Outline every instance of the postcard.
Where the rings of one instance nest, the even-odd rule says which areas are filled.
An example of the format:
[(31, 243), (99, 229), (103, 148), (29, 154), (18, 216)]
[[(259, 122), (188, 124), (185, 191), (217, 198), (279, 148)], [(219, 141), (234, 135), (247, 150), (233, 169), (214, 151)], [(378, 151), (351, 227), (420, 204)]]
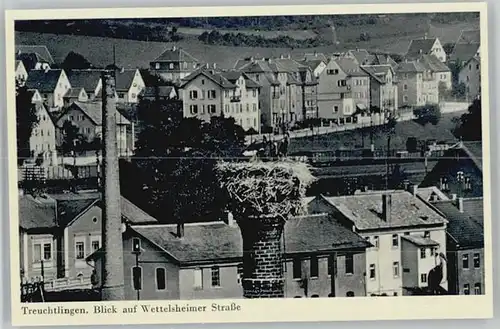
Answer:
[(491, 318), (493, 310), (488, 71), (487, 3), (462, 3), (224, 7), (119, 8), (64, 10), (10, 10), (6, 14), (11, 267), (12, 317), (13, 325), (141, 324), (334, 321), (399, 319)]

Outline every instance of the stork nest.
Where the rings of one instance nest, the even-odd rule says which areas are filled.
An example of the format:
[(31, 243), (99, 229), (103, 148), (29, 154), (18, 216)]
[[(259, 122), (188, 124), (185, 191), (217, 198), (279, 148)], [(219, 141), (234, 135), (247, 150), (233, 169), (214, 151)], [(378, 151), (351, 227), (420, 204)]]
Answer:
[(221, 186), (226, 192), (229, 198), (228, 207), (234, 214), (244, 218), (253, 217), (275, 217), (285, 220), (292, 216), (296, 216), (305, 212), (306, 204), (304, 200), (306, 189), (315, 179), (311, 173), (307, 164), (288, 160), (274, 162), (263, 162), (259, 161), (239, 163), (221, 162), (217, 164), (216, 170)]

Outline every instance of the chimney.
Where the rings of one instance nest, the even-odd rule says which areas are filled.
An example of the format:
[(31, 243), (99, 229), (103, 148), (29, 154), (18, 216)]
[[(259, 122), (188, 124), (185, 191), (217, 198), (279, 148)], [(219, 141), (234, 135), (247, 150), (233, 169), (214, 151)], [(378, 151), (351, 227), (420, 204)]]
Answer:
[(177, 225), (177, 237), (179, 238), (183, 238), (184, 236), (184, 223), (180, 222)]
[(268, 63), (272, 63), (272, 59), (271, 58), (267, 58), (266, 60)]
[(284, 54), (280, 54), (280, 59), (285, 59), (285, 55)]
[(465, 212), (464, 211), (464, 207), (463, 202), (464, 201), (462, 197), (458, 198), (458, 208), (461, 213)]
[(391, 219), (392, 197), (390, 193), (388, 193), (382, 195), (382, 212), (383, 220), (390, 223)]
[(423, 50), (421, 49), (419, 49), (419, 54), (422, 54), (423, 52)]
[(178, 50), (176, 49), (178, 48), (174, 45), (171, 50), (174, 51)]
[(205, 66), (206, 69), (209, 69), (210, 68), (210, 64), (208, 63), (206, 63)]
[(120, 301), (124, 299), (124, 275), (123, 252), (121, 206), (121, 198), (119, 181), (117, 145), (116, 134), (116, 92), (114, 75), (108, 72), (103, 72), (102, 77), (103, 89), (102, 87), (103, 149), (103, 190), (102, 197), (103, 201), (102, 220), (103, 259), (101, 297), (105, 301)]
[(418, 185), (414, 184), (415, 185), (411, 185), (411, 192), (414, 197), (416, 197), (418, 192)]
[(317, 51), (314, 51), (314, 56), (317, 57), (318, 55)]
[(50, 67), (49, 66), (45, 66), (44, 71), (46, 74), (50, 69)]
[(232, 213), (233, 212), (227, 211), (226, 210), (225, 215), (224, 222), (229, 226), (233, 226), (236, 224), (236, 220), (235, 222), (234, 217)]
[(456, 201), (457, 199), (457, 194), (452, 194), (451, 197), (452, 201)]
[(217, 63), (213, 63), (213, 69), (216, 69), (217, 67)]
[(288, 58), (286, 59), (291, 59), (291, 55), (289, 52), (286, 57)]
[(125, 68), (123, 66), (120, 70), (120, 73), (124, 73), (125, 72)]
[(424, 36), (424, 40), (427, 39), (427, 33), (425, 33)]

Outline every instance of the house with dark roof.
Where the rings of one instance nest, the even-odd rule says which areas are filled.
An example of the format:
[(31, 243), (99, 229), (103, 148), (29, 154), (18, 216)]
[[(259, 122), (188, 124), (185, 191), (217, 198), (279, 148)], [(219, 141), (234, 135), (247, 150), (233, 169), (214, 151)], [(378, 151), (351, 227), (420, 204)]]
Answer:
[(44, 70), (49, 69), (54, 63), (52, 56), (46, 46), (20, 45), (16, 45), (16, 60), (22, 61), (27, 71), (36, 70)]
[(100, 98), (100, 94), (102, 90), (102, 86), (101, 71), (99, 70), (87, 69), (89, 70), (74, 70), (68, 71), (68, 78), (73, 88), (83, 88), (91, 101), (97, 98)]
[(410, 44), (405, 57), (409, 60), (413, 60), (423, 55), (433, 55), (437, 57), (443, 63), (447, 61), (447, 56), (441, 43), (438, 38), (429, 38), (426, 36), (421, 39), (415, 39), (411, 40)]
[(438, 87), (434, 75), (429, 67), (417, 60), (411, 61), (405, 61), (396, 66), (396, 74), (398, 85), (398, 100), (400, 107), (415, 107), (422, 106), (428, 103), (438, 103)]
[(457, 44), (480, 44), (480, 30), (478, 29), (475, 29), (471, 30), (462, 30), (460, 35), (456, 43)]
[(145, 83), (139, 70), (140, 69), (128, 70), (123, 70), (116, 72), (115, 83), (116, 84), (117, 102), (122, 103), (133, 104), (138, 103), (139, 95), (145, 87)]
[(51, 112), (54, 110), (60, 109), (64, 106), (64, 101), (63, 97), (72, 86), (65, 71), (60, 69), (54, 70), (48, 69), (46, 70), (34, 70), (30, 71), (26, 82), (27, 89), (35, 89), (39, 91), (43, 98), (45, 104)]
[(321, 73), (326, 67), (326, 61), (319, 59), (310, 59), (312, 60), (304, 61), (300, 61), (300, 63), (304, 65), (309, 67), (312, 71), (315, 78), (318, 78)]
[(320, 60), (324, 62), (326, 62), (328, 61), (328, 57), (323, 53), (319, 52), (315, 52), (311, 53), (306, 53), (299, 59), (297, 60), (302, 61), (308, 62), (311, 61)]
[(89, 99), (88, 94), (86, 93), (84, 88), (70, 88), (64, 96), (63, 98), (64, 100), (64, 108), (69, 107), (72, 103), (77, 101), (80, 102), (87, 102)]
[(398, 96), (397, 85), (395, 81), (395, 72), (390, 65), (364, 65), (360, 67), (370, 76), (370, 107), (376, 107), (382, 110), (394, 112), (398, 107)]
[(201, 62), (183, 49), (175, 46), (165, 50), (156, 58), (150, 62), (150, 71), (168, 81), (178, 82), (201, 66)]
[(355, 59), (358, 64), (361, 65), (365, 65), (369, 64), (369, 63), (372, 58), (370, 53), (365, 49), (356, 49), (352, 50), (348, 50), (345, 56)]
[(177, 99), (177, 93), (174, 86), (147, 86), (141, 91), (140, 96), (144, 99), (152, 101), (155, 100), (168, 100)]
[(15, 73), (16, 81), (18, 82), (22, 85), (24, 85), (25, 81), (26, 81), (28, 76), (28, 72), (25, 65), (24, 65), (23, 61), (19, 60), (16, 60), (15, 65)]
[[(223, 221), (200, 223), (187, 223), (182, 226), (178, 225), (129, 225), (123, 236), (123, 255), (125, 270), (125, 299), (132, 300), (137, 299), (137, 289), (141, 300), (242, 298), (243, 290), (241, 285), (242, 273), (242, 239), (240, 229), (231, 217)], [(308, 297), (340, 297), (365, 296), (364, 274), (365, 270), (365, 249), (371, 245), (357, 234), (345, 228), (329, 215), (322, 214), (292, 218), (286, 223), (283, 235), (283, 248), (285, 263), (285, 297), (293, 298)], [(87, 258), (95, 263), (98, 275), (100, 271), (102, 253), (98, 251)]]
[[(85, 261), (86, 257), (101, 247), (102, 213), (99, 193), (89, 192), (78, 193), (56, 194), (38, 196), (24, 195), (19, 197), (20, 252), (21, 270), (23, 277), (27, 279), (42, 275), (42, 270), (46, 282), (59, 278), (65, 278), (69, 279), (79, 277), (90, 278), (93, 268)], [(144, 225), (158, 222), (128, 200), (122, 196), (121, 201), (122, 220), (126, 224)]]
[(50, 52), (46, 46), (44, 45), (17, 45), (15, 46), (16, 54), (36, 54), (41, 58), (47, 63), (51, 65), (55, 63), (53, 58)]
[[(483, 198), (464, 199), (460, 198), (455, 200), (434, 202), (432, 205), (448, 219), (447, 232), (447, 256), (449, 292), (456, 295), (480, 295), (485, 293), (485, 279), (484, 236), (484, 229), (482, 225), (484, 215), (482, 211)], [(474, 207), (474, 204), (481, 204), (481, 207)]]
[(396, 68), (398, 64), (390, 55), (380, 54), (374, 54), (368, 58), (366, 66), (367, 65), (389, 65), (394, 69)]
[(202, 120), (209, 122), (211, 117), (224, 115), (226, 117), (233, 117), (237, 123), (246, 130), (253, 129), (258, 132), (260, 131), (260, 122), (259, 93), (260, 85), (246, 74), (236, 70), (224, 71), (207, 68), (197, 70), (184, 78), (180, 86), (179, 93), (183, 102), (183, 113), (185, 117), (196, 117)]
[(421, 63), (429, 70), (433, 73), (439, 92), (439, 89), (444, 87), (445, 90), (450, 90), (452, 87), (452, 77), (450, 68), (445, 64), (440, 61), (435, 56), (431, 55), (423, 55), (418, 58), (420, 63)]
[(457, 43), (454, 47), (450, 55), (449, 62), (456, 63), (462, 66), (473, 57), (480, 57), (480, 44), (476, 43)]
[(469, 142), (461, 142), (448, 149), (438, 161), (434, 167), (426, 176), (420, 184), (423, 187), (436, 186), (451, 199), (461, 198), (483, 197), (482, 150), (482, 141), (471, 141)]
[[(374, 247), (367, 249), (366, 260), (366, 281), (367, 295), (409, 295), (416, 289), (422, 289), (428, 287), (428, 277), (430, 272), (436, 265), (438, 253), (446, 254), (446, 218), (416, 194), (416, 189), (411, 192), (398, 190), (396, 191), (375, 191), (346, 196), (332, 197), (319, 196), (308, 204), (309, 213), (329, 213), (347, 228), (367, 239)], [(447, 283), (446, 279), (441, 282), (441, 287), (447, 290)]]
[[(81, 134), (90, 142), (102, 139), (102, 101), (96, 101), (86, 102), (74, 101), (69, 107), (65, 108), (57, 120), (57, 126), (62, 130), (65, 123), (68, 121), (78, 128), (80, 134)], [(116, 135), (117, 133), (117, 139), (118, 151), (120, 155), (132, 154), (134, 147), (134, 124), (130, 121), (117, 110), (116, 122), (117, 126)], [(63, 140), (62, 133), (58, 138), (58, 144), (62, 146)]]
[(468, 100), (472, 100), (480, 98), (481, 92), (481, 62), (480, 57), (474, 56), (464, 63), (463, 66), (459, 72), (458, 78), (459, 82), (465, 84), (466, 90), (465, 89), (466, 94), (465, 95)]

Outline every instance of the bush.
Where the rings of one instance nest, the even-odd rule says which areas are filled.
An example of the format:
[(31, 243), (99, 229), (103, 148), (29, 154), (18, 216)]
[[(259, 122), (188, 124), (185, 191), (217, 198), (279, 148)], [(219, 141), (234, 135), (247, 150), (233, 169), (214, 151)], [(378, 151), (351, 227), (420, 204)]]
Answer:
[(435, 104), (428, 104), (414, 109), (414, 114), (417, 118), (417, 122), (418, 122), (423, 125), (430, 123), (433, 125), (437, 125), (441, 117), (441, 111), (439, 105)]
[(412, 153), (417, 152), (418, 142), (417, 138), (413, 137), (409, 137), (407, 140), (406, 144), (406, 148), (409, 153)]

